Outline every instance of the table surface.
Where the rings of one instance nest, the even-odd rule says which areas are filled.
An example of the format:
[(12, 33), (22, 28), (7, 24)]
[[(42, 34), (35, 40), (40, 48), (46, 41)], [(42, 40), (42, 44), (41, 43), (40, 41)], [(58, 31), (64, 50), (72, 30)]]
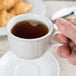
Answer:
[[(54, 46), (52, 45), (49, 50), (54, 54), (58, 61), (60, 66), (60, 76), (76, 76), (76, 66), (70, 64), (67, 59), (62, 58), (58, 56), (56, 52), (58, 47), (56, 46)], [(55, 1), (45, 0), (44, 2), (46, 6), (47, 10), (46, 15), (49, 19), (53, 14), (54, 12), (62, 8), (70, 6), (75, 6), (76, 4), (76, 2), (74, 1)], [(6, 53), (9, 47), (8, 46), (8, 42), (7, 37), (0, 37), (0, 56), (1, 56)]]

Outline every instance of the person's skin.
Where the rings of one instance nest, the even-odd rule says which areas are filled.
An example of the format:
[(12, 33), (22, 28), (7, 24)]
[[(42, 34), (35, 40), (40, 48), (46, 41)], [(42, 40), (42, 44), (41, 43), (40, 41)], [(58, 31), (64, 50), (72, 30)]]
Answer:
[(61, 32), (61, 34), (57, 34), (56, 36), (56, 40), (61, 43), (64, 44), (58, 48), (57, 52), (59, 56), (66, 58), (69, 58), (67, 59), (71, 62), (69, 63), (76, 65), (76, 25), (75, 25), (72, 23), (62, 18), (60, 18), (56, 20), (56, 24), (58, 28)]

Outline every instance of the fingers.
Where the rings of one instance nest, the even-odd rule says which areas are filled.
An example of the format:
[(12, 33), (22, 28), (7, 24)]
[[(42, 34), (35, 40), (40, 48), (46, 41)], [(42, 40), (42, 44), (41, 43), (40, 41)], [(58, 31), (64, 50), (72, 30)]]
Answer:
[(76, 46), (72, 41), (72, 50), (71, 48), (72, 51), (70, 57), (68, 59), (71, 64), (76, 65)]
[[(59, 47), (57, 51), (58, 55), (62, 57), (68, 58), (70, 63), (76, 65), (76, 34), (75, 36), (76, 30), (76, 23), (74, 22), (73, 24), (71, 21), (71, 23), (68, 21), (64, 19), (60, 18), (61, 19), (57, 19), (56, 22), (57, 25), (59, 29), (62, 33), (61, 35), (57, 35), (56, 37), (57, 41), (58, 41), (63, 44), (68, 44), (68, 46), (66, 46), (64, 45)], [(63, 34), (63, 35), (62, 36), (62, 34)], [(65, 36), (64, 37), (64, 35), (65, 35)]]
[(57, 51), (58, 55), (64, 58), (68, 58), (69, 62), (74, 65), (76, 65), (76, 44), (72, 41), (70, 40), (68, 44), (69, 45), (65, 45), (65, 44), (59, 47)]
[(74, 47), (73, 48), (74, 54), (76, 51), (76, 46)]
[(71, 39), (69, 42), (69, 46), (73, 49), (76, 45)]
[(56, 40), (61, 43), (64, 44), (68, 44), (69, 43), (69, 39), (65, 36), (63, 34), (60, 34), (56, 35)]
[(60, 18), (56, 20), (56, 25), (57, 23), (58, 28), (64, 35), (72, 40), (76, 43), (76, 34), (75, 36), (76, 32), (76, 26), (73, 25), (73, 24), (66, 20), (61, 18)]
[(71, 54), (71, 49), (67, 46), (63, 45), (59, 47), (57, 51), (58, 55), (65, 58), (69, 58)]
[(58, 55), (65, 58), (68, 58), (69, 62), (74, 65), (76, 65), (76, 46), (74, 47), (72, 51), (71, 51), (70, 47), (63, 45), (59, 47), (57, 51)]
[(76, 65), (76, 53), (72, 53), (70, 57), (69, 58), (69, 62), (74, 65)]

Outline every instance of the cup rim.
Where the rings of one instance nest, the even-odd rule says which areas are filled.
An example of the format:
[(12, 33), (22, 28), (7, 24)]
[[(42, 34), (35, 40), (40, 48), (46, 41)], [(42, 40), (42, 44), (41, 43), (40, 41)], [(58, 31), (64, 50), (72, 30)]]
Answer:
[(28, 16), (32, 15), (33, 16), (37, 16), (42, 18), (46, 20), (52, 25), (53, 25), (51, 21), (52, 20), (50, 20), (46, 17), (40, 15), (34, 14), (23, 14), (16, 16), (11, 19), (8, 23), (6, 28), (7, 28), (7, 34), (11, 34), (9, 35), (18, 40), (25, 41), (36, 41), (34, 40), (38, 41), (36, 40), (41, 40), (47, 37), (53, 33), (53, 29), (54, 29), (51, 25), (51, 30), (46, 34), (45, 35), (38, 38), (28, 39), (18, 37), (12, 34), (8, 28), (10, 27), (7, 27), (11, 24), (9, 23), (13, 23), (11, 22), (18, 17), (23, 16), (23, 17), (28, 15)]

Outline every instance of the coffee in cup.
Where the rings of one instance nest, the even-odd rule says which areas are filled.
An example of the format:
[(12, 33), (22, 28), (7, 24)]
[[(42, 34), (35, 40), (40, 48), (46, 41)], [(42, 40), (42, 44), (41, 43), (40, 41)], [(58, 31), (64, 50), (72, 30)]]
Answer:
[(32, 39), (41, 37), (47, 34), (48, 32), (48, 27), (43, 23), (39, 21), (33, 20), (29, 20), (27, 21), (23, 21), (16, 23), (14, 27), (12, 28), (11, 33), (18, 37), (26, 39)]

